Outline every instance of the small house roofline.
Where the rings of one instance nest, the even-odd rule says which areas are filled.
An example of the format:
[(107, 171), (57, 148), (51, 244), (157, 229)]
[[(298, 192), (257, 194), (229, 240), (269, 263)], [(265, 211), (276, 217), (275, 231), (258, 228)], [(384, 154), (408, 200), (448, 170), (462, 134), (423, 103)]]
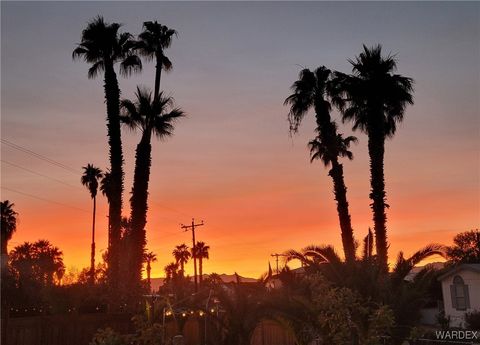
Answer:
[(480, 273), (480, 263), (476, 264), (461, 264), (453, 267), (443, 274), (436, 279), (439, 281), (441, 281), (463, 270), (467, 270), (475, 272)]

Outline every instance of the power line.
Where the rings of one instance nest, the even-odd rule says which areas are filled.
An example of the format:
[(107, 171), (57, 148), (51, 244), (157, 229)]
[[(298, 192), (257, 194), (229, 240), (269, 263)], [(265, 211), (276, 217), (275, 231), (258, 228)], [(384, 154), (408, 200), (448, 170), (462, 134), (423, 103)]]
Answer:
[(79, 186), (75, 186), (65, 182), (43, 174), (18, 165), (5, 160), (1, 159), (1, 162), (17, 168), (28, 172), (34, 174), (51, 180), (65, 185), (74, 188), (80, 188)]
[(78, 176), (79, 172), (79, 171), (71, 167), (40, 154), (31, 150), (16, 144), (12, 142), (5, 139), (1, 139), (1, 143), (12, 148), (24, 153), (28, 154), (36, 158), (63, 169), (72, 173), (73, 173)]
[(36, 199), (46, 202), (74, 209), (78, 210), (83, 212), (90, 213), (90, 211), (70, 205), (59, 202), (52, 200), (40, 197), (20, 191), (6, 187), (1, 186), (1, 189), (12, 192), (20, 194), (26, 196)]

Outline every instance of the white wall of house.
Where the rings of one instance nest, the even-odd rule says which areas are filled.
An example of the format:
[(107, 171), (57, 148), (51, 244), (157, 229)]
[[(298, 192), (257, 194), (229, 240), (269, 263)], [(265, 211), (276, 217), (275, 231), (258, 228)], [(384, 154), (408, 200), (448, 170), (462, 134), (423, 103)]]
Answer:
[[(465, 327), (465, 315), (467, 312), (471, 312), (475, 310), (480, 311), (480, 273), (465, 269), (463, 269), (445, 278), (442, 281), (442, 289), (444, 304), (445, 315), (450, 317), (450, 325), (454, 327)], [(468, 286), (468, 298), (469, 302), (467, 308), (464, 310), (460, 310), (454, 307), (452, 299), (451, 288), (454, 278), (458, 275), (464, 280), (464, 284)]]

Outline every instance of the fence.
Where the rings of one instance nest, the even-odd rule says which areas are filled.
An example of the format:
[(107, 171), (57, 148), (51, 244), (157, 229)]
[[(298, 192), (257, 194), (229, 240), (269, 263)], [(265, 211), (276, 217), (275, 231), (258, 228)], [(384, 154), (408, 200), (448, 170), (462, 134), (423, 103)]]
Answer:
[[(130, 314), (84, 314), (82, 315), (58, 315), (25, 317), (9, 318), (6, 328), (1, 331), (6, 331), (6, 345), (88, 345), (99, 328), (109, 327), (121, 333), (130, 333), (134, 331)], [(263, 321), (257, 327), (252, 337), (251, 345), (294, 345), (293, 336), (286, 331), (277, 324), (271, 321)], [(189, 319), (182, 328), (182, 333), (185, 345), (198, 345), (204, 343), (204, 324), (202, 320), (194, 319)], [(165, 330), (167, 340), (180, 333), (175, 323), (166, 324)]]
[(131, 320), (131, 315), (125, 314), (114, 315), (102, 314), (86, 314), (84, 315), (58, 315), (27, 317), (9, 318), (6, 327), (2, 332), (6, 332), (6, 345), (88, 345), (99, 328), (109, 327), (120, 332), (124, 333), (133, 331)]

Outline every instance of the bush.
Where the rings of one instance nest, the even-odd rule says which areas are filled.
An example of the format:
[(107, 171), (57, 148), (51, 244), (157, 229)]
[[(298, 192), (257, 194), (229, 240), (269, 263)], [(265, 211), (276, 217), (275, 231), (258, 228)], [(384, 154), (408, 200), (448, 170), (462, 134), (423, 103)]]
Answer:
[(480, 329), (480, 311), (476, 310), (475, 311), (467, 313), (466, 312), (465, 319), (468, 329), (469, 328), (473, 330), (477, 330)]

